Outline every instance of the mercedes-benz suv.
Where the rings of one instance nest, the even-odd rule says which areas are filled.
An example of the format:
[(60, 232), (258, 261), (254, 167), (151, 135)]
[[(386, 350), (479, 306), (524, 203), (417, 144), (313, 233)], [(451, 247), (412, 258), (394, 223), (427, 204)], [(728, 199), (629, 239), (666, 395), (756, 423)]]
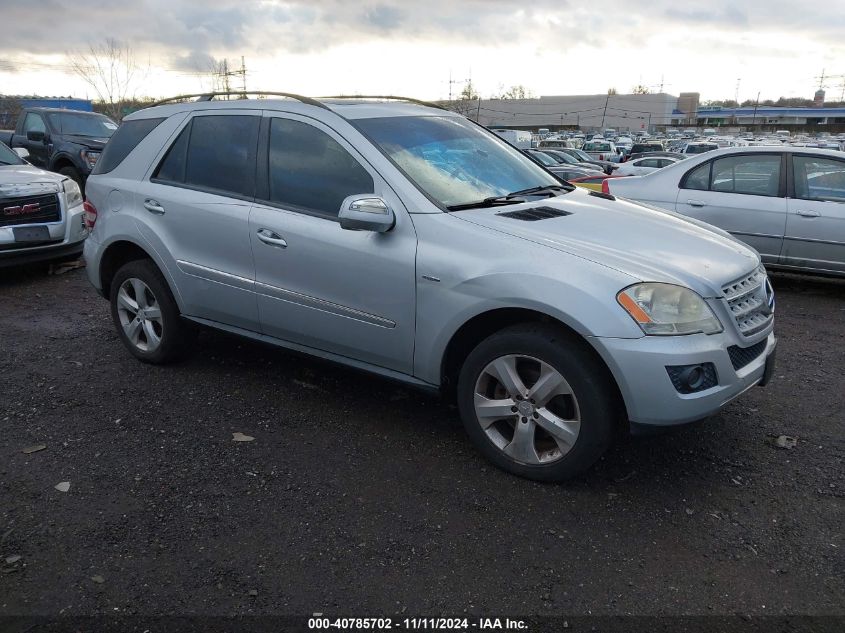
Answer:
[(529, 478), (557, 481), (585, 470), (599, 458), (618, 429), (629, 425), (672, 426), (711, 415), (752, 386), (765, 383), (772, 372), (774, 347), (772, 290), (757, 253), (720, 230), (689, 218), (568, 185), (491, 132), (455, 113), (409, 100), (366, 98), (317, 100), (291, 95), (279, 99), (201, 100), (160, 105), (129, 115), (113, 136), (88, 183), (86, 208), (94, 226), (84, 248), (90, 281), (110, 302), (115, 327), (128, 350), (141, 361), (165, 364), (191, 348), (189, 321), (363, 369), (455, 398), (467, 432), (482, 453), (500, 467)]

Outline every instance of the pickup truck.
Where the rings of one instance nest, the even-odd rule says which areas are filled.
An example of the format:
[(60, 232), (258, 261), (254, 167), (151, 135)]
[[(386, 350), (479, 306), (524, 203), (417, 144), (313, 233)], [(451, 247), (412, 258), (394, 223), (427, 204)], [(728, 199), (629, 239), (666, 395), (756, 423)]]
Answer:
[(0, 131), (0, 141), (12, 148), (22, 148), (28, 151), (27, 160), (34, 166), (61, 174), (73, 180), (82, 188), (109, 138), (117, 128), (117, 124), (107, 117), (98, 113), (53, 108), (34, 107), (22, 109), (14, 131)]

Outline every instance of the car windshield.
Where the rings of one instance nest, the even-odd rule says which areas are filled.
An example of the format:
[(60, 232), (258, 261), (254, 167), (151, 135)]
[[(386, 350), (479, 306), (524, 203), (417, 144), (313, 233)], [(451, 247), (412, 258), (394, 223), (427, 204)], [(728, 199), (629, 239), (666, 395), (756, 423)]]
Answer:
[(588, 152), (592, 151), (595, 152), (607, 152), (611, 151), (609, 144), (603, 143), (594, 143), (590, 142), (592, 143), (587, 143), (583, 149)]
[(360, 119), (355, 121), (356, 126), (402, 169), (418, 188), (443, 207), (457, 206), (536, 187), (561, 186), (560, 182), (523, 154), (468, 120), (454, 116), (407, 116)]
[(581, 161), (585, 161), (589, 162), (595, 160), (588, 154), (587, 154), (581, 150), (574, 150), (574, 152)]
[(79, 113), (64, 112), (48, 114), (51, 124), (63, 134), (100, 138), (109, 138), (117, 128), (116, 124), (106, 116), (90, 113)]
[(0, 143), (0, 165), (19, 165), (24, 163), (13, 150), (3, 143)]

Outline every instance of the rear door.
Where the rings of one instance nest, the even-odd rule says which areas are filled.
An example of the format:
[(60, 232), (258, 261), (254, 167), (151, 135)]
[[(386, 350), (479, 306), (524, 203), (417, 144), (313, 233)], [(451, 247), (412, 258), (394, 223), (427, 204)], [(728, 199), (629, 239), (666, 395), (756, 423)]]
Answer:
[(249, 234), (249, 214), (254, 194), (257, 143), (261, 112), (253, 110), (198, 111), (184, 121), (169, 147), (152, 171), (149, 182), (135, 196), (136, 215), (142, 233), (161, 256), (165, 257), (188, 315), (254, 331), (260, 329), (254, 289), (255, 274)]
[(793, 154), (791, 158), (793, 179), (793, 195), (788, 200), (788, 210), (784, 243), (780, 262), (786, 265), (825, 271), (845, 272), (845, 159), (808, 154)]
[(680, 213), (705, 221), (729, 232), (758, 251), (765, 263), (776, 263), (780, 255), (786, 222), (786, 179), (783, 153), (767, 152), (763, 153), (732, 154), (706, 162), (688, 171), (680, 181), (676, 209)]
[[(250, 218), (250, 233), (256, 268), (256, 289), (263, 333), (271, 336), (405, 373), (412, 373), (416, 301), (415, 264), (417, 240), (413, 224), (399, 197), (349, 142), (333, 129), (307, 117), (267, 113), (262, 133), (257, 199)], [(396, 214), (396, 226), (386, 233), (342, 229), (337, 217), (343, 200), (349, 195), (374, 193), (383, 198)]]

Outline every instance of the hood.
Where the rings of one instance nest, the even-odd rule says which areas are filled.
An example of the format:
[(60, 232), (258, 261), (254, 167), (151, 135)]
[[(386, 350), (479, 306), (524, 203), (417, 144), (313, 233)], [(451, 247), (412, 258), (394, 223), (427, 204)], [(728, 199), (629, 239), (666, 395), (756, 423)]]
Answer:
[(43, 170), (30, 165), (14, 165), (6, 166), (4, 165), (0, 167), (0, 196), (16, 195), (19, 190), (24, 189), (28, 189), (30, 185), (35, 185), (41, 183), (46, 183), (52, 185), (55, 189), (66, 177), (61, 175)]
[(102, 150), (109, 139), (107, 138), (96, 138), (84, 136), (72, 135), (64, 135), (64, 139), (69, 142), (85, 146), (91, 149), (98, 150)]
[[(577, 256), (624, 273), (639, 280), (672, 283), (687, 286), (705, 297), (721, 297), (722, 287), (755, 269), (760, 263), (757, 253), (745, 245), (702, 223), (691, 222), (682, 216), (642, 206), (627, 200), (610, 200), (577, 187), (574, 191), (553, 198), (506, 206), (453, 212), (455, 217)], [(527, 221), (500, 215), (533, 207), (550, 207), (564, 211), (570, 215), (534, 221)]]

